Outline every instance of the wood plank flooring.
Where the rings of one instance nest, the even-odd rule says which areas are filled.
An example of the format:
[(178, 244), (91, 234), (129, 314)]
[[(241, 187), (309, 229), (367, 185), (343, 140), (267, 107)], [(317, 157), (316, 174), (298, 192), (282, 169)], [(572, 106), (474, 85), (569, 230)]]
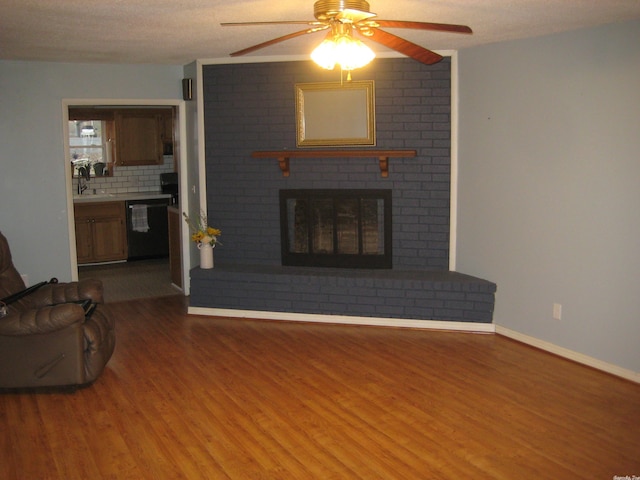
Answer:
[(104, 305), (117, 320), (117, 348), (103, 375), (90, 387), (73, 392), (0, 394), (0, 468), (3, 479), (567, 479), (611, 479), (615, 475), (640, 475), (640, 386), (495, 335), (336, 325), (323, 325), (187, 316), (185, 298), (173, 296)]

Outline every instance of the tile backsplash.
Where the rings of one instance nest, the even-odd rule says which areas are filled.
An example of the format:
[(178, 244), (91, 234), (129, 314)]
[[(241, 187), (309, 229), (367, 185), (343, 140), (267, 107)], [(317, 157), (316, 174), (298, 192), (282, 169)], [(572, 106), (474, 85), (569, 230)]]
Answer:
[[(164, 160), (162, 165), (143, 166), (115, 166), (112, 170), (112, 175), (105, 177), (100, 177), (92, 176), (89, 182), (87, 182), (87, 191), (95, 190), (100, 193), (107, 193), (111, 194), (124, 193), (147, 192), (158, 192), (161, 190), (160, 183), (160, 174), (174, 171), (173, 155), (164, 155)], [(77, 192), (78, 178), (73, 178), (73, 193)]]

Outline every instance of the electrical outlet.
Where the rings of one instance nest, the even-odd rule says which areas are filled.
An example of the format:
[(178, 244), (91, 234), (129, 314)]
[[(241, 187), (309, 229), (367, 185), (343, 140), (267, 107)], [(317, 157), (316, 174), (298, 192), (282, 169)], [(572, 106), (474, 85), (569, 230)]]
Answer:
[(553, 318), (556, 320), (561, 320), (562, 312), (562, 305), (558, 303), (554, 303), (553, 306)]

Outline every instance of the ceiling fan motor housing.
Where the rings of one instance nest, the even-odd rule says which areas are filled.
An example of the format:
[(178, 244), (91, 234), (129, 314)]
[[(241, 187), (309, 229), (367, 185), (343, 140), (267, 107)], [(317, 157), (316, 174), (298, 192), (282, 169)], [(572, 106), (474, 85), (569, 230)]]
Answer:
[(369, 2), (362, 0), (317, 0), (314, 5), (314, 15), (317, 20), (326, 21), (334, 18), (337, 14), (346, 10), (356, 10), (362, 12), (369, 12)]

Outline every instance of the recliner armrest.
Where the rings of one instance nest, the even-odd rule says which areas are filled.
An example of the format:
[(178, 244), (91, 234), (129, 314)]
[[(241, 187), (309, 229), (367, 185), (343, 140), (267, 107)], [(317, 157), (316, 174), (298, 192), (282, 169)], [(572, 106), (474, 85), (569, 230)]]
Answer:
[(76, 323), (83, 323), (85, 320), (85, 315), (83, 307), (78, 304), (67, 303), (63, 304), (46, 306), (24, 310), (19, 310), (9, 307), (9, 315), (0, 319), (0, 335), (15, 336), (38, 334), (43, 334), (63, 329)]
[(103, 285), (101, 281), (96, 279), (86, 279), (78, 282), (58, 283), (45, 285), (23, 299), (28, 301), (31, 307), (59, 304), (81, 300), (89, 299), (96, 303), (104, 303), (103, 290)]

